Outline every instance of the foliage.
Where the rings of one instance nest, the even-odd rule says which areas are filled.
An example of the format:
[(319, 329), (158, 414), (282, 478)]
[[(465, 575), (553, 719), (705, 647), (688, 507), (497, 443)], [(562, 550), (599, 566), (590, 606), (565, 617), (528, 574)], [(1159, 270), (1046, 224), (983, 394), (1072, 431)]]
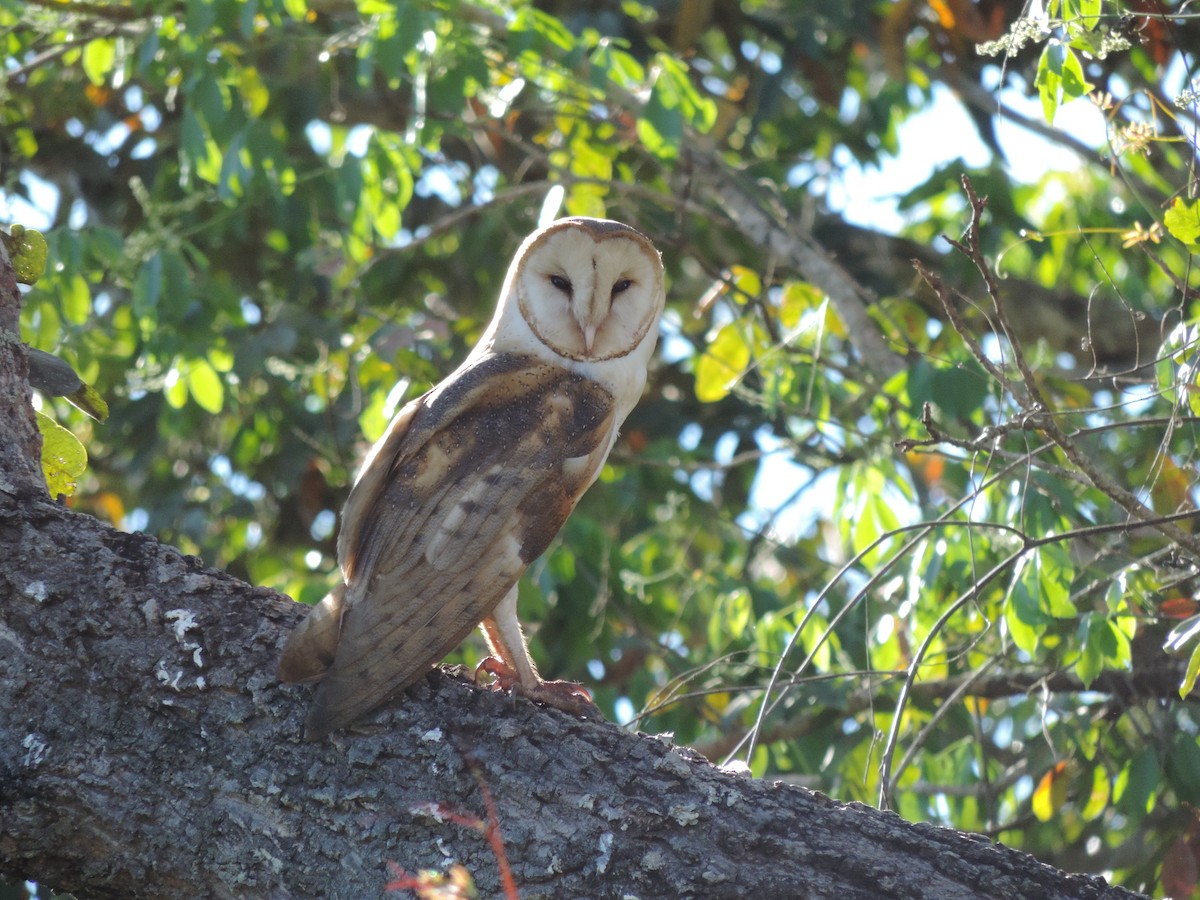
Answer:
[[(49, 396), (39, 403), (88, 447), (75, 507), (160, 537), (250, 580), (313, 602), (333, 578), (335, 518), (361, 452), (397, 408), (451, 370), (487, 322), (511, 251), (560, 191), (563, 211), (624, 219), (654, 237), (668, 269), (669, 307), (651, 383), (600, 481), (522, 584), (521, 605), (545, 674), (588, 681), (604, 709), (721, 757), (740, 754), (756, 773), (796, 776), (841, 799), (891, 803), (902, 815), (989, 834), (1071, 870), (1101, 869), (1132, 888), (1194, 890), (1180, 866), (1200, 830), (1200, 723), (1193, 689), (1200, 662), (1196, 599), (1197, 236), (1195, 20), (1092, 0), (1048, 1), (1040, 18), (1017, 18), (998, 2), (671, 4), (623, 2), (621, 14), (580, 3), (474, 4), (450, 0), (262, 0), (113, 4), (0, 0), (0, 28), (10, 61), (0, 107), (9, 217), (45, 231), (50, 265), (23, 302), (23, 340), (63, 356), (110, 402), (111, 418), (99, 425)], [(924, 152), (899, 143), (906, 119), (950, 103), (942, 83), (963, 97), (994, 164), (945, 166), (899, 199), (905, 234), (874, 233), (840, 217), (836, 190), (848, 169)], [(1081, 159), (1074, 169), (1042, 173), (1035, 159), (1003, 159), (994, 128), (1014, 116)], [(1099, 150), (1053, 127), (1068, 104), (1094, 103), (1109, 137)], [(854, 281), (831, 275), (795, 252), (819, 240)], [(1022, 92), (1039, 98), (1043, 122), (1008, 108)], [(870, 330), (895, 360), (863, 349)], [(968, 230), (957, 252), (938, 240)]]

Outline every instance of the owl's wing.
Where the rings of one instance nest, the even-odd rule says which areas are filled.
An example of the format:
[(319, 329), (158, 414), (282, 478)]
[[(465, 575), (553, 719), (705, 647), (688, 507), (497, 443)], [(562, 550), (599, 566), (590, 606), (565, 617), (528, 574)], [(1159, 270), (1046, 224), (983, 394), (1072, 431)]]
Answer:
[(354, 488), (346, 507), (339, 553), (347, 588), (336, 655), (316, 692), (306, 734), (312, 739), (348, 724), (398, 690), (414, 682), (496, 608), (530, 562), (545, 550), (603, 464), (614, 436), (614, 398), (596, 382), (523, 354), (488, 355), (458, 373), (397, 417), (407, 421), (388, 430)]

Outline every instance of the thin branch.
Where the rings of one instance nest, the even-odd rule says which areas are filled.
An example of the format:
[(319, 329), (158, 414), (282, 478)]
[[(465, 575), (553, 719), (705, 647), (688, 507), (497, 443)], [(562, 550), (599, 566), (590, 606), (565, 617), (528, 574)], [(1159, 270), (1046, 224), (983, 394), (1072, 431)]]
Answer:
[(147, 17), (131, 5), (124, 5), (87, 2), (83, 0), (24, 0), (27, 6), (35, 6), (61, 14), (72, 14), (111, 21), (124, 22), (138, 21)]
[[(1025, 414), (1034, 417), (1036, 424), (1063, 452), (1070, 462), (1085, 474), (1094, 487), (1119, 504), (1134, 518), (1144, 523), (1155, 519), (1154, 526), (1165, 536), (1188, 550), (1196, 560), (1200, 560), (1200, 538), (1183, 530), (1171, 521), (1164, 521), (1129, 491), (1109, 478), (1095, 465), (1062, 430), (1055, 419), (1055, 410), (1043, 393), (1018, 343), (1013, 341), (1005, 307), (995, 276), (983, 255), (980, 243), (980, 222), (987, 200), (977, 196), (968, 176), (963, 175), (962, 182), (973, 212), (964, 243), (948, 239), (951, 244), (970, 259), (982, 276), (1003, 333), (1008, 337), (1015, 364), (1022, 377), (1029, 404)], [(984, 365), (986, 355), (975, 357)], [(965, 341), (969, 334), (959, 331)]]

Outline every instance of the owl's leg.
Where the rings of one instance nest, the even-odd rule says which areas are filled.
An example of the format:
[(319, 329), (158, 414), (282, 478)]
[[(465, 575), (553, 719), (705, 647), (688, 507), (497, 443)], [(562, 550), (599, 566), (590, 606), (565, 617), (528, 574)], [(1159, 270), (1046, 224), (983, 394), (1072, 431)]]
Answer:
[(579, 716), (599, 718), (600, 714), (586, 689), (577, 683), (562, 681), (542, 681), (529, 653), (517, 616), (517, 587), (514, 586), (497, 607), (492, 616), (483, 620), (481, 626), (492, 656), (482, 661), (476, 669), (476, 680), (482, 671), (496, 676), (495, 686), (500, 689), (510, 690), (536, 701)]
[(497, 668), (486, 660), (480, 664), (497, 677), (505, 689), (517, 684), (530, 689), (542, 682), (535, 665), (529, 654), (522, 630), (517, 617), (517, 601), (518, 589), (515, 584), (500, 602), (491, 616), (482, 621), (481, 628), (492, 655), (492, 662), (501, 664)]

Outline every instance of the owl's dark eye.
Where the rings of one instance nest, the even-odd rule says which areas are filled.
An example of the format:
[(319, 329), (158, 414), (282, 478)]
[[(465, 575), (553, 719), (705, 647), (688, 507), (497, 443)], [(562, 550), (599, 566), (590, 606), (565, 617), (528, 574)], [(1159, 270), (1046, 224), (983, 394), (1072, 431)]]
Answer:
[(550, 283), (557, 289), (568, 295), (572, 294), (572, 285), (570, 280), (560, 275), (555, 274), (549, 276)]
[(622, 279), (614, 284), (612, 290), (612, 295), (616, 295), (622, 293), (631, 287), (634, 282), (630, 279)]

